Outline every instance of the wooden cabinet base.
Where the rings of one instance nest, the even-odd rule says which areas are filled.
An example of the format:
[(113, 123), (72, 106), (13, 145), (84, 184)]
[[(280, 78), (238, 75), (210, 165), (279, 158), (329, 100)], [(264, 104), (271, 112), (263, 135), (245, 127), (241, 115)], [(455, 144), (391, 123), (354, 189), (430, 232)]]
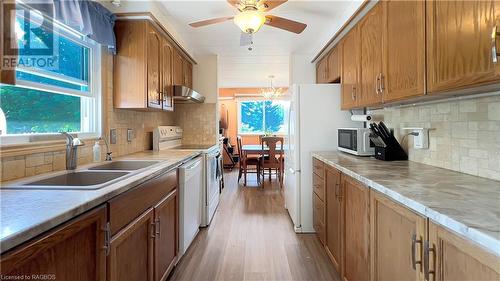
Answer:
[[(42, 237), (27, 243), (1, 256), (1, 269), (2, 281), (8, 277), (30, 276), (32, 280), (91, 281), (106, 281), (105, 231), (106, 219), (106, 207), (99, 207), (55, 229)], [(30, 280), (28, 279), (15, 279), (8, 280)], [(32, 278), (39, 275), (38, 279)]]

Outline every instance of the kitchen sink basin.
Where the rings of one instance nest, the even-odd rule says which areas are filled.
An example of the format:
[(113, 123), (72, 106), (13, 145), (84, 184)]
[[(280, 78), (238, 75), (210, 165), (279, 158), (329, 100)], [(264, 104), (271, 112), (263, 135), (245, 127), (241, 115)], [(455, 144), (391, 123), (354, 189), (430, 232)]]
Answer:
[(115, 170), (132, 171), (137, 170), (151, 166), (156, 164), (160, 162), (161, 161), (152, 161), (132, 160), (122, 160), (118, 161), (115, 161), (111, 162), (88, 169), (91, 170)]
[(18, 185), (6, 186), (2, 186), (2, 189), (49, 189), (70, 190), (74, 189), (85, 190), (90, 190), (102, 188), (104, 186), (122, 178), (131, 173), (130, 172), (120, 171), (79, 171), (77, 172), (72, 172), (51, 177), (36, 181)]

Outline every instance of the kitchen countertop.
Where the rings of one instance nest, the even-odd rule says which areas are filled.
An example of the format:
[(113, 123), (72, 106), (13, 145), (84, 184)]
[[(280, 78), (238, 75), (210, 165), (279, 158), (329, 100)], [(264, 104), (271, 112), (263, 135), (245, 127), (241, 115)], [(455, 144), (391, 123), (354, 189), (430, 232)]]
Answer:
[(420, 214), (429, 218), (439, 224), (448, 228), (495, 253), (500, 257), (500, 182), (410, 161), (382, 161), (369, 157), (359, 157), (335, 151), (327, 152), (314, 152), (312, 156), (336, 168), (345, 174), (380, 192)]
[[(120, 157), (113, 160), (161, 160), (161, 162), (145, 169), (133, 175), (96, 190), (43, 190), (21, 189), (0, 189), (0, 249), (2, 253), (34, 237), (91, 209), (104, 203), (114, 197), (156, 176), (174, 168), (199, 155), (199, 152), (166, 150), (158, 152), (146, 151)], [(55, 172), (8, 183), (13, 184), (20, 182), (32, 181), (40, 178), (44, 178), (53, 174), (60, 174), (66, 172)], [(86, 169), (105, 163), (94, 163), (94, 164), (81, 166), (78, 170)]]

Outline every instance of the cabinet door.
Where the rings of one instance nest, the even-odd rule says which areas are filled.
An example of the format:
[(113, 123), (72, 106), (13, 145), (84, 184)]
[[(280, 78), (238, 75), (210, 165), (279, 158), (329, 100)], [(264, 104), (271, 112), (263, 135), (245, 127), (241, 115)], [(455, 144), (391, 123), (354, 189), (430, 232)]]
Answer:
[(155, 281), (162, 281), (166, 280), (175, 263), (178, 250), (178, 203), (177, 188), (154, 207), (154, 214), (156, 227), (155, 228), (154, 252), (155, 268)]
[(192, 64), (188, 61), (189, 60), (183, 59), (183, 85), (187, 87), (192, 88)]
[(342, 265), (343, 279), (347, 281), (369, 280), (370, 273), (369, 252), (370, 227), (369, 206), (369, 188), (363, 185), (350, 177), (342, 175), (342, 194), (345, 206), (343, 219), (344, 233), (343, 261)]
[(148, 40), (147, 63), (147, 91), (148, 107), (157, 108), (162, 108), (161, 90), (160, 86), (161, 61), (161, 54), (162, 38), (156, 29), (150, 25), (148, 25)]
[(370, 190), (371, 204), (371, 258), (372, 280), (376, 281), (397, 280), (423, 280), (423, 270), (422, 266), (423, 250), (423, 241), (426, 235), (426, 218), (421, 216), (394, 202), (376, 191)]
[(500, 62), (495, 63), (492, 49), (497, 42), (492, 41), (492, 33), (494, 28), (500, 24), (500, 2), (494, 0), (484, 1), (429, 1), (427, 3), (427, 91), (432, 93), (440, 91), (453, 90), (494, 83), (500, 81)]
[(22, 245), (7, 253), (1, 255), (1, 266), (0, 270), (2, 276), (44, 275), (53, 276), (53, 280), (90, 281), (96, 280), (101, 281), (106, 281), (106, 264), (105, 241), (106, 207), (100, 207), (94, 210), (80, 216), (35, 240)]
[(379, 88), (380, 82), (380, 78), (382, 74), (382, 53), (383, 13), (382, 4), (378, 3), (375, 7), (372, 8), (359, 24), (360, 52), (360, 85), (361, 89), (359, 97), (359, 106), (370, 106), (380, 104), (382, 101), (382, 95)]
[(336, 83), (340, 82), (341, 71), (340, 52), (341, 45), (338, 45), (334, 48), (333, 48), (329, 55), (327, 60), (328, 62), (328, 79), (327, 77), (328, 82), (331, 82)]
[(338, 170), (328, 166), (325, 170), (326, 196), (326, 250), (338, 273), (341, 271), (341, 262), (342, 220), (342, 196), (340, 196), (341, 174)]
[(162, 100), (162, 108), (165, 110), (173, 110), (173, 98), (172, 75), (173, 48), (169, 41), (162, 37), (161, 61), (161, 78)]
[(326, 56), (320, 60), (317, 64), (316, 76), (317, 83), (321, 84), (322, 83), (327, 83), (328, 63), (328, 56)]
[(320, 241), (324, 246), (326, 238), (325, 236), (326, 234), (325, 225), (325, 208), (324, 201), (321, 200), (316, 193), (313, 193), (313, 226)]
[(173, 67), (173, 84), (176, 85), (183, 85), (184, 83), (183, 61), (183, 58), (180, 54), (178, 50), (174, 50)]
[(111, 241), (110, 253), (108, 257), (108, 281), (153, 281), (153, 247), (154, 231), (153, 208), (150, 208), (114, 236)]
[(425, 94), (425, 1), (402, 1), (392, 0), (390, 1), (383, 1), (383, 5), (385, 13), (384, 17), (383, 44), (383, 73), (381, 78), (382, 94), (384, 101), (390, 101), (399, 100), (410, 97), (420, 96)]
[(341, 109), (349, 109), (353, 108), (357, 106), (357, 100), (359, 91), (358, 87), (359, 67), (359, 40), (357, 28), (354, 28), (344, 37), (342, 45), (342, 79), (341, 83), (342, 89), (342, 102)]
[(438, 281), (475, 281), (500, 280), (500, 258), (450, 231), (429, 221), (429, 244), (426, 251), (426, 257), (429, 257), (429, 262), (424, 264), (424, 271), (429, 272), (427, 280)]

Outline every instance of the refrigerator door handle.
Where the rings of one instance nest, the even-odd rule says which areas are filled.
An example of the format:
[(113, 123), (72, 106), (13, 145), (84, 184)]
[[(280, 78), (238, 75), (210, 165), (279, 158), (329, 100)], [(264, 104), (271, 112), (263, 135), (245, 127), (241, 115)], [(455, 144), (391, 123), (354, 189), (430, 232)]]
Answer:
[(291, 174), (295, 174), (296, 173), (301, 171), (299, 170), (297, 170), (290, 168), (288, 169)]

